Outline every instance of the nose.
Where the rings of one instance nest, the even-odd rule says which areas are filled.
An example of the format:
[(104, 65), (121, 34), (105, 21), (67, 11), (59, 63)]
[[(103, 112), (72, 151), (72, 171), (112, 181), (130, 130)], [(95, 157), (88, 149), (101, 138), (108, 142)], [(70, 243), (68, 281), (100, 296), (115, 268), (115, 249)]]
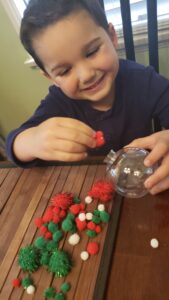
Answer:
[(92, 83), (95, 77), (95, 71), (92, 67), (91, 65), (86, 62), (82, 63), (80, 63), (77, 67), (77, 75), (80, 83), (83, 84), (88, 84)]

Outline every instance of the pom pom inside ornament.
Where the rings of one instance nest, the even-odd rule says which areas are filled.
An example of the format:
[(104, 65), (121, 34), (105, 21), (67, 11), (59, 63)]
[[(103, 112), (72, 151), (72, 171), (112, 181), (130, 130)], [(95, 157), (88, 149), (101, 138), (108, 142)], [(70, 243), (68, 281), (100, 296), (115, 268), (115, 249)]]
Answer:
[(148, 151), (142, 148), (127, 147), (116, 152), (115, 153), (112, 149), (104, 160), (107, 164), (107, 172), (109, 177), (113, 182), (116, 192), (123, 196), (131, 198), (138, 198), (142, 197), (148, 193), (148, 190), (145, 188), (144, 183), (147, 178), (152, 175), (156, 167), (157, 166), (146, 167), (144, 164), (145, 157), (150, 153)]

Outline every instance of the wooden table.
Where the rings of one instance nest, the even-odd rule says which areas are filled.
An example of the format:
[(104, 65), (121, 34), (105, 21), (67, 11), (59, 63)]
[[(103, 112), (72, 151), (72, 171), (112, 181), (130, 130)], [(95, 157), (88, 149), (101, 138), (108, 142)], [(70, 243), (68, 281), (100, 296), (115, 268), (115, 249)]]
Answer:
[[(90, 258), (87, 262), (82, 262), (80, 258), (80, 252), (85, 250), (89, 239), (84, 231), (81, 235), (81, 242), (75, 247), (69, 246), (67, 234), (62, 242), (61, 247), (70, 253), (73, 263), (72, 271), (67, 275), (66, 282), (71, 282), (71, 289), (67, 294), (66, 300), (133, 300), (169, 300), (169, 191), (153, 197), (149, 195), (139, 199), (124, 199), (116, 194), (110, 204), (106, 207), (111, 214), (110, 224), (104, 226), (103, 230), (94, 240), (99, 242), (100, 246), (99, 254)], [(0, 300), (7, 300), (34, 299), (39, 300), (44, 299), (43, 292), (50, 285), (55, 287), (58, 291), (65, 278), (57, 278), (42, 267), (32, 275), (36, 288), (36, 292), (33, 296), (27, 295), (23, 288), (13, 289), (11, 282), (14, 278), (26, 276), (18, 265), (18, 252), (20, 248), (32, 243), (38, 235), (34, 222), (34, 218), (42, 216), (52, 195), (62, 192), (72, 192), (83, 201), (95, 181), (106, 178), (105, 165), (93, 162), (82, 165), (64, 165), (29, 169), (25, 170), (1, 164), (0, 173), (0, 209), (1, 213), (0, 224)], [(160, 247), (156, 249), (151, 248), (150, 243), (151, 238), (158, 238)], [(98, 205), (94, 201), (90, 206), (89, 210), (94, 210)]]

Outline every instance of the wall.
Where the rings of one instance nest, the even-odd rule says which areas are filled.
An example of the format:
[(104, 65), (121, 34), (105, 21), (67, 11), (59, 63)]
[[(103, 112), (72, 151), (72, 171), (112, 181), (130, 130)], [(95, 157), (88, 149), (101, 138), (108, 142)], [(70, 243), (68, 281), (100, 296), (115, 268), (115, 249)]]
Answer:
[[(9, 131), (18, 126), (27, 119), (38, 105), (40, 100), (47, 94), (49, 83), (47, 80), (40, 75), (38, 70), (33, 70), (23, 64), (27, 56), (22, 46), (10, 20), (0, 2), (0, 39), (1, 43), (0, 48), (0, 134), (6, 136)], [(167, 48), (160, 48), (160, 73), (169, 78), (169, 47)], [(148, 64), (147, 51), (142, 52), (138, 52), (136, 56), (138, 62), (146, 65)]]
[(1, 3), (0, 4), (0, 134), (6, 136), (9, 131), (18, 126), (26, 119), (30, 116), (39, 103), (40, 100), (47, 94), (49, 82), (44, 77), (39, 74), (39, 71), (30, 69), (29, 67), (24, 65), (24, 62), (27, 57), (27, 55), (20, 43), (19, 38), (15, 31), (12, 24), (9, 19)]

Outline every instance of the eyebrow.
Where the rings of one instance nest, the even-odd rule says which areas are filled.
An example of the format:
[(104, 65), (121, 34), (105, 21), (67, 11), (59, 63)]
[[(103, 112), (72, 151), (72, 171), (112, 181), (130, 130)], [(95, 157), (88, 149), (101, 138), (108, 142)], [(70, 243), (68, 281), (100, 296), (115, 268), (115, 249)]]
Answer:
[[(84, 46), (82, 50), (84, 51), (93, 44), (101, 40), (100, 37), (98, 37), (94, 39), (89, 42), (85, 45)], [(55, 71), (56, 69), (66, 67), (67, 66), (66, 62), (65, 64), (58, 64), (54, 65), (50, 71), (51, 72)]]

